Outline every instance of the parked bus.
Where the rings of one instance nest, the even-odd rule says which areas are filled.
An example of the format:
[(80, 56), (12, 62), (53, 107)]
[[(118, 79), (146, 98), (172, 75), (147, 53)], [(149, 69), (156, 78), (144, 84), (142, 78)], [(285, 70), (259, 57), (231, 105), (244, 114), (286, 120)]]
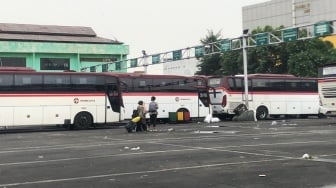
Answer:
[[(260, 120), (265, 119), (269, 116), (278, 117), (281, 115), (299, 115), (303, 116), (314, 115), (319, 115), (319, 101), (317, 83), (317, 79), (311, 78), (301, 78), (290, 75), (264, 74), (252, 74), (248, 76), (248, 108), (251, 110), (255, 110), (256, 118)], [(213, 115), (222, 118), (232, 118), (235, 114), (234, 109), (241, 104), (245, 104), (244, 77), (240, 75), (235, 76), (213, 77), (208, 79), (209, 92)]]
[(31, 69), (21, 68), (2, 67), (0, 70), (0, 126), (9, 127), (9, 126), (40, 125), (69, 125), (70, 128), (82, 129), (92, 127), (99, 124), (107, 124), (117, 122), (123, 120), (123, 116), (122, 112), (123, 104), (120, 88), (120, 83), (117, 77), (109, 74), (95, 73), (57, 72), (37, 72)]
[[(191, 118), (196, 118), (205, 117), (209, 112), (209, 101), (208, 90), (206, 86), (206, 79), (202, 77), (194, 76), (164, 75), (158, 75), (139, 73), (110, 73), (120, 78), (123, 99), (125, 107), (125, 119), (130, 119), (134, 109), (137, 109), (138, 101), (140, 100), (144, 101), (145, 107), (148, 108), (148, 105), (152, 96), (155, 96), (159, 105), (158, 114), (158, 119), (165, 121), (169, 120), (169, 112), (177, 113), (178, 112), (183, 112), (189, 114)], [(189, 119), (187, 116), (185, 120)]]
[(328, 116), (336, 116), (336, 64), (330, 64), (319, 68), (319, 75), (318, 88), (320, 99), (320, 113), (321, 113)]

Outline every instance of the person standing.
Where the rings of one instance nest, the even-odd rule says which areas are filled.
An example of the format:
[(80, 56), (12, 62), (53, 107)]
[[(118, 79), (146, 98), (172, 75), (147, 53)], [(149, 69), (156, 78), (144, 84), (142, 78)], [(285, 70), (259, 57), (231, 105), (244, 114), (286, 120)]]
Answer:
[(146, 112), (143, 101), (141, 99), (138, 103), (137, 111), (138, 115), (140, 118), (140, 122), (139, 122), (137, 127), (136, 130), (137, 132), (142, 131), (147, 131), (146, 120)]
[(150, 116), (150, 120), (149, 122), (148, 129), (151, 125), (153, 126), (153, 130), (157, 129), (156, 128), (156, 124), (158, 112), (158, 103), (154, 100), (156, 100), (156, 97), (154, 96), (151, 97), (151, 103), (150, 101), (148, 111)]

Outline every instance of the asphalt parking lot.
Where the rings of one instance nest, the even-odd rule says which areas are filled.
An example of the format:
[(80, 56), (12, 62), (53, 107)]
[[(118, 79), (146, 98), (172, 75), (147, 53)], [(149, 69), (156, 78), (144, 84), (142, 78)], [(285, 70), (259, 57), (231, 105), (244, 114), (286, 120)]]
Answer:
[(272, 187), (281, 188), (317, 187), (326, 188), (336, 187), (336, 122), (334, 118), (320, 119), (306, 119), (274, 120), (252, 122), (234, 122), (228, 121), (216, 123), (209, 123), (199, 122), (184, 124), (160, 124), (156, 132), (128, 133), (121, 127), (76, 131), (55, 130), (4, 132), (0, 133), (0, 187), (55, 187), (78, 187), (85, 188), (92, 187), (139, 188), (158, 187), (162, 188), (181, 187), (203, 188), (208, 187), (227, 188), (268, 188)]

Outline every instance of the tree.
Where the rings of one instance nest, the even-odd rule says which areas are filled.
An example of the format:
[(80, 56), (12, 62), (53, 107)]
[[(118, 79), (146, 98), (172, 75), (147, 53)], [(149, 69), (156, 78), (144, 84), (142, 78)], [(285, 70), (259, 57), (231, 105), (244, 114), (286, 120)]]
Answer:
[(315, 38), (315, 39), (304, 40), (302, 41), (298, 41), (294, 44), (288, 44), (287, 49), (289, 55), (288, 62), (288, 72), (297, 76), (306, 77), (317, 77), (318, 72), (318, 68), (324, 65), (331, 63), (336, 62), (336, 51), (332, 44), (327, 41), (323, 41), (319, 39)]
[(243, 74), (243, 58), (241, 52), (241, 51), (236, 50), (234, 51), (224, 52), (221, 57), (220, 72), (221, 70), (222, 75), (228, 75)]
[[(200, 70), (196, 72), (196, 74), (201, 75), (212, 75), (221, 74), (221, 72), (219, 68), (220, 66), (220, 56), (222, 56), (218, 53), (215, 53), (217, 54), (208, 55), (201, 57), (200, 63), (198, 66)], [(221, 40), (221, 32), (219, 32), (215, 34), (214, 33), (212, 30), (208, 30), (208, 35), (203, 39), (201, 39), (201, 43), (206, 46), (207, 45), (218, 41)]]
[[(248, 48), (247, 52), (248, 56), (248, 74), (257, 73), (288, 74), (292, 74), (296, 76), (307, 77), (317, 77), (318, 67), (331, 63), (336, 63), (336, 50), (330, 42), (324, 41), (318, 38), (312, 39), (300, 40), (289, 42), (285, 42), (271, 45), (267, 45)], [(206, 57), (203, 60), (200, 66), (201, 70), (199, 72), (207, 75), (212, 74), (228, 75), (243, 74), (243, 63), (242, 50), (231, 50), (233, 51), (223, 52), (219, 60), (216, 55), (214, 59)], [(281, 37), (281, 30), (284, 26), (274, 29), (270, 26), (263, 27), (263, 29), (259, 27), (251, 32), (254, 34), (267, 32), (272, 33), (271, 41)], [(213, 37), (213, 33), (209, 32), (208, 38), (213, 40), (219, 38)], [(299, 32), (301, 37), (305, 32)]]

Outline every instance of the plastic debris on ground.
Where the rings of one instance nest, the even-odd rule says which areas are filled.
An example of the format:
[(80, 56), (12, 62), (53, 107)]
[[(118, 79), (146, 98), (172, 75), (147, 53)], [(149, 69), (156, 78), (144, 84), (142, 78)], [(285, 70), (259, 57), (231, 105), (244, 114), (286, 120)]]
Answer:
[(175, 130), (173, 128), (169, 128), (168, 131), (171, 132)]
[(125, 145), (124, 150), (128, 150), (135, 151), (140, 150), (140, 147), (139, 146), (135, 147), (130, 147), (126, 146)]
[(301, 157), (304, 159), (312, 159), (312, 156), (306, 153)]
[(131, 151), (135, 151), (140, 150), (140, 149), (139, 145), (138, 147), (135, 147), (130, 149)]
[(209, 123), (216, 122), (220, 122), (220, 119), (216, 117), (212, 117), (212, 114), (209, 114), (205, 117), (204, 122)]

